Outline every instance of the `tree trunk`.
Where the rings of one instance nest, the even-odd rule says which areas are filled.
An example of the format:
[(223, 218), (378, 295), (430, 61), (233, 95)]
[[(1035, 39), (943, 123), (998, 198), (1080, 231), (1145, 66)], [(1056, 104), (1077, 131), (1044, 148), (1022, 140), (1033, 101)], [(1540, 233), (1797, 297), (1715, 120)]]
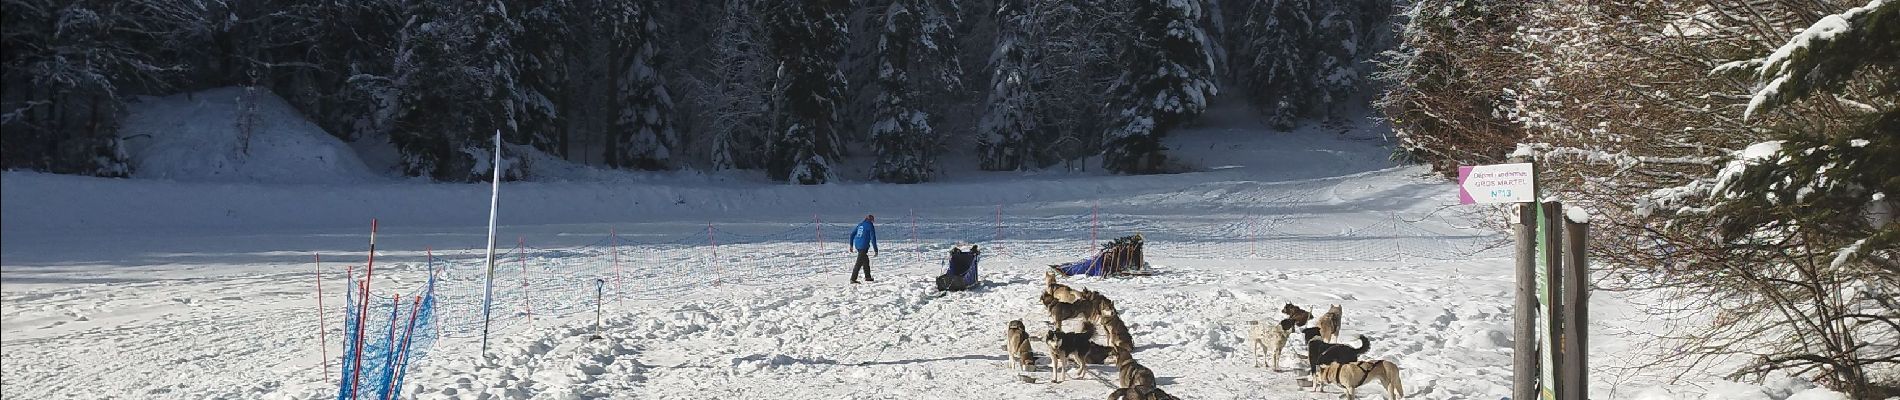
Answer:
[[(560, 88), (561, 93), (558, 97), (560, 100), (556, 106), (557, 112), (567, 113), (556, 120), (556, 127), (558, 131), (556, 147), (559, 157), (565, 160), (573, 161), (570, 150), (571, 144), (571, 134), (573, 117), (572, 113), (573, 99), (571, 76), (566, 78)], [(572, 72), (571, 65), (567, 70)], [(586, 163), (583, 159), (581, 163)]]

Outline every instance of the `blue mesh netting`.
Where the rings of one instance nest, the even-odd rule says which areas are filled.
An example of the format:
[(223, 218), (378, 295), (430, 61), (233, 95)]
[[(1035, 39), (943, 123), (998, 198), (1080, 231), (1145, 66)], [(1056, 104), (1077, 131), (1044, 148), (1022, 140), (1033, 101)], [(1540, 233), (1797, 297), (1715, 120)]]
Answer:
[(434, 312), (436, 300), (434, 294), (436, 279), (433, 273), (424, 287), (409, 295), (392, 295), (386, 302), (373, 295), (365, 305), (355, 290), (346, 291), (344, 349), (338, 400), (360, 400), (367, 399), (388, 400), (398, 398), (406, 370), (415, 362), (424, 358), (436, 338)]

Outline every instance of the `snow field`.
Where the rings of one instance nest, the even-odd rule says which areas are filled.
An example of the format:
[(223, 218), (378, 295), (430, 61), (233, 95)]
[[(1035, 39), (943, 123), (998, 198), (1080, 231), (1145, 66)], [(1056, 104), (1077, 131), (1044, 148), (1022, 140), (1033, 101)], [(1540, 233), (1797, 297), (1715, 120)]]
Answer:
[[(1269, 222), (1243, 216), (1214, 217), (1192, 224), (1164, 224), (1129, 215), (1020, 217), (1005, 214), (1002, 237), (1071, 237), (1058, 240), (983, 240), (998, 233), (987, 215), (960, 219), (919, 219), (920, 238), (962, 237), (986, 246), (985, 276), (992, 286), (939, 299), (928, 298), (928, 279), (940, 270), (948, 239), (906, 244), (908, 221), (887, 216), (881, 225), (885, 251), (874, 270), (884, 281), (857, 287), (842, 284), (850, 259), (841, 242), (812, 243), (810, 235), (839, 236), (849, 224), (715, 227), (711, 239), (680, 224), (633, 228), (639, 239), (568, 233), (560, 237), (585, 244), (559, 249), (536, 249), (499, 255), (495, 305), (497, 348), (488, 358), (474, 356), (481, 267), (479, 251), (458, 250), (459, 260), (444, 260), (445, 344), (435, 360), (417, 371), (410, 391), (424, 397), (455, 398), (481, 392), (502, 398), (685, 397), (710, 391), (750, 398), (773, 398), (774, 385), (814, 386), (828, 398), (927, 397), (929, 393), (966, 393), (974, 382), (1014, 381), (1002, 365), (999, 334), (1004, 321), (1023, 318), (1038, 334), (1046, 317), (1034, 300), (1044, 265), (1075, 260), (1089, 254), (1084, 236), (1091, 219), (1105, 221), (1099, 240), (1137, 230), (1150, 238), (1155, 262), (1169, 269), (1160, 276), (1121, 280), (1084, 279), (1080, 285), (1105, 291), (1117, 299), (1142, 346), (1138, 357), (1161, 373), (1164, 383), (1209, 377), (1249, 377), (1249, 387), (1233, 387), (1215, 379), (1203, 392), (1253, 397), (1276, 385), (1291, 390), (1293, 373), (1257, 371), (1241, 340), (1248, 319), (1277, 319), (1277, 307), (1290, 299), (1312, 307), (1336, 301), (1353, 309), (1391, 301), (1385, 279), (1348, 286), (1342, 295), (1325, 290), (1340, 270), (1360, 273), (1353, 258), (1390, 260), (1365, 262), (1385, 268), (1407, 268), (1397, 258), (1464, 259), (1457, 249), (1482, 249), (1493, 238), (1477, 234), (1425, 235), (1427, 229), (1386, 214), (1323, 219), (1285, 217)], [(1491, 340), (1451, 345), (1488, 347), (1489, 356), (1505, 360), (1507, 313), (1495, 307), (1432, 309), (1434, 340), (1385, 340), (1396, 327), (1424, 325), (1385, 318), (1364, 330), (1375, 337), (1375, 346), (1415, 351), (1446, 348), (1450, 335), (1471, 332)], [(593, 281), (597, 277), (607, 279), (608, 344), (585, 343), (592, 330)], [(526, 263), (531, 289), (519, 289), (519, 263)], [(611, 263), (614, 245), (619, 244), (621, 275), (615, 277)], [(1016, 389), (1001, 388), (989, 395), (1027, 399)], [(1197, 375), (1171, 375), (1163, 366), (1178, 364)], [(573, 372), (549, 372), (547, 362), (571, 364)], [(1331, 268), (1295, 267), (1313, 259), (1326, 259)], [(862, 384), (877, 381), (908, 382), (892, 389)], [(776, 397), (808, 399), (812, 393), (791, 391)], [(1231, 368), (1210, 369), (1198, 361), (1217, 361)], [(1368, 316), (1403, 310), (1367, 308)], [(1294, 366), (1297, 351), (1289, 351), (1283, 365)], [(1299, 262), (1271, 261), (1266, 258), (1310, 259)], [(1311, 192), (1337, 197), (1338, 189)], [(627, 378), (653, 382), (628, 386)], [(1461, 314), (1481, 322), (1456, 322)], [(1419, 248), (1408, 254), (1389, 250)], [(537, 320), (526, 322), (531, 307)], [(606, 379), (617, 372), (627, 379)]]
[[(335, 365), (325, 374), (323, 356), (340, 357), (345, 269), (363, 262), (369, 218), (381, 218), (374, 299), (420, 287), (432, 269), (439, 274), (441, 340), (410, 370), (404, 393), (425, 399), (711, 398), (937, 398), (1064, 399), (1105, 397), (1114, 367), (1091, 367), (1102, 379), (1049, 384), (1046, 351), (1030, 384), (1006, 367), (1001, 334), (1008, 320), (1021, 319), (1040, 335), (1047, 317), (1035, 299), (1045, 265), (1080, 260), (1096, 242), (1138, 232), (1148, 237), (1147, 256), (1162, 274), (1128, 279), (1070, 279), (1069, 284), (1101, 291), (1116, 300), (1137, 344), (1136, 357), (1156, 372), (1163, 389), (1186, 398), (1329, 399), (1339, 395), (1300, 392), (1296, 372), (1257, 368), (1244, 338), (1249, 320), (1278, 320), (1283, 303), (1344, 306), (1343, 340), (1362, 333), (1373, 340), (1367, 356), (1399, 363), (1410, 399), (1497, 399), (1509, 393), (1511, 261), (1502, 235), (1483, 228), (1504, 216), (1484, 207), (1454, 207), (1456, 190), (1417, 167), (1389, 167), (1384, 150), (1363, 131), (1244, 135), (1208, 127), (1170, 140), (1178, 158), (1205, 171), (1178, 175), (1125, 177), (1039, 173), (969, 173), (929, 185), (780, 186), (702, 176), (605, 183), (511, 183), (503, 186), (501, 233), (488, 353), (481, 352), (480, 325), (487, 186), (359, 181), (346, 185), (273, 185), (215, 180), (114, 180), (1, 172), (0, 280), (0, 386), (8, 398), (321, 399), (335, 397)], [(1657, 399), (1791, 398), (1816, 392), (1786, 381), (1761, 387), (1723, 382), (1707, 371), (1627, 368), (1658, 349), (1637, 345), (1651, 320), (1632, 311), (1635, 294), (1600, 293), (1593, 301), (1593, 389), (1599, 397)], [(983, 245), (983, 287), (939, 297), (927, 293), (950, 245), (959, 240)], [(849, 285), (844, 235), (864, 213), (878, 213), (884, 253), (873, 262), (877, 283)], [(588, 340), (594, 334), (595, 279), (606, 279), (603, 340)], [(1300, 369), (1301, 344), (1289, 343), (1281, 366)], [(315, 286), (324, 283), (321, 337)]]
[[(875, 271), (886, 280), (868, 286), (842, 287), (849, 256), (839, 240), (853, 216), (820, 216), (831, 221), (815, 228), (803, 220), (714, 225), (713, 238), (704, 238), (704, 225), (670, 222), (623, 225), (554, 225), (504, 229), (506, 236), (533, 238), (520, 254), (504, 250), (498, 259), (492, 344), (504, 358), (483, 363), (477, 354), (482, 266), (479, 249), (432, 249), (442, 273), (440, 320), (443, 338), (412, 374), (413, 393), (452, 397), (498, 388), (508, 398), (533, 397), (565, 382), (534, 377), (569, 331), (591, 329), (593, 278), (608, 277), (610, 336), (635, 338), (617, 348), (642, 350), (638, 365), (765, 365), (742, 376), (801, 368), (847, 380), (883, 376), (896, 364), (965, 375), (1001, 371), (997, 338), (1002, 323), (1011, 319), (1039, 320), (1028, 279), (1039, 279), (1043, 266), (1086, 256), (1090, 220), (1100, 221), (1099, 240), (1138, 231), (1149, 237), (1156, 264), (1231, 269), (1282, 259), (1427, 259), (1427, 248), (1404, 243), (1448, 240), (1462, 244), (1434, 250), (1437, 258), (1462, 258), (1454, 249), (1482, 249), (1489, 236), (1446, 229), (1451, 239), (1427, 237), (1372, 239), (1362, 235), (1426, 229), (1386, 211), (1320, 217), (1285, 214), (1271, 219), (1241, 214), (1157, 217), (1131, 213), (1214, 198), (1295, 208), (1302, 202), (1326, 202), (1360, 193), (1339, 181), (1257, 185), (1264, 193), (1227, 189), (1145, 194), (1107, 200), (1093, 219), (1079, 202), (1004, 206), (1002, 240), (996, 241), (995, 206), (937, 208), (917, 219), (918, 243), (908, 245), (908, 219), (884, 214), (884, 252)], [(202, 234), (186, 245), (140, 236), (103, 246), (26, 238), (24, 247), (112, 257), (118, 252), (148, 254), (124, 265), (91, 267), (156, 280), (147, 284), (98, 284), (75, 290), (73, 275), (101, 275), (51, 267), (9, 268), (9, 298), (37, 306), (8, 308), (8, 371), (8, 387), (52, 397), (78, 392), (81, 397), (322, 397), (335, 388), (322, 377), (316, 326), (313, 266), (297, 247), (323, 249), (331, 356), (340, 351), (342, 269), (361, 260), (362, 235), (244, 235), (228, 238)], [(1182, 270), (1161, 276), (1155, 301), (1102, 286), (1123, 304), (1139, 343), (1220, 343), (1216, 354), (1243, 368), (1252, 362), (1237, 351), (1246, 318), (1179, 317), (1153, 322), (1137, 315), (1149, 307), (1201, 304), (1175, 285), (1210, 285), (1219, 279)], [(379, 241), (377, 290), (411, 290), (426, 278), (427, 258), (414, 249), (441, 242), (480, 243), (461, 231), (386, 225)], [(959, 239), (985, 245), (985, 279), (1002, 285), (962, 297), (924, 300), (925, 281), (941, 269), (943, 247)], [(915, 359), (917, 341), (964, 358), (877, 365)], [(1164, 347), (1137, 355), (1167, 377)], [(697, 386), (659, 382), (630, 393), (658, 394)], [(697, 344), (669, 332), (716, 332), (721, 340)], [(613, 245), (619, 244), (624, 293), (610, 272)], [(810, 367), (778, 356), (866, 365)], [(744, 352), (704, 350), (721, 343), (755, 343)], [(957, 388), (979, 381), (948, 379), (925, 387)], [(1379, 253), (1379, 249), (1421, 248), (1414, 256)], [(574, 390), (608, 390), (588, 381), (574, 381)], [(985, 309), (965, 304), (1013, 304), (1014, 309)], [(192, 363), (171, 357), (174, 353), (201, 353)], [(72, 343), (74, 347), (36, 347), (45, 340)], [(804, 310), (797, 316), (764, 314), (767, 310)], [(1394, 169), (1381, 175), (1407, 180), (1408, 171)], [(101, 321), (100, 314), (129, 313), (126, 319)], [(56, 264), (37, 254), (22, 258), (36, 264)], [(898, 386), (891, 393), (918, 395), (912, 386)], [(163, 371), (134, 366), (168, 363), (175, 365)], [(946, 320), (934, 314), (983, 313)], [(647, 371), (658, 380), (682, 375)], [(608, 229), (618, 230), (620, 240), (606, 240)], [(149, 256), (154, 249), (173, 250), (172, 254)], [(524, 262), (529, 286), (520, 287)], [(812, 244), (812, 234), (830, 241)], [(805, 343), (807, 350), (781, 343)]]
[[(483, 392), (499, 398), (676, 398), (714, 396), (749, 398), (927, 398), (955, 393), (997, 398), (1098, 397), (1113, 388), (1108, 383), (1085, 380), (1054, 385), (1021, 383), (1004, 364), (1000, 338), (1004, 321), (1021, 318), (1039, 335), (1047, 318), (1035, 300), (1041, 276), (1040, 267), (1012, 267), (1011, 258), (985, 256), (987, 287), (932, 299), (927, 278), (939, 268), (923, 259), (874, 270), (885, 278), (877, 283), (851, 286), (842, 283), (848, 257), (837, 255), (837, 266), (769, 285), (751, 282), (784, 280), (759, 263), (734, 269), (718, 287), (705, 283), (706, 277), (686, 274), (646, 279), (658, 284), (634, 290), (624, 308), (608, 293), (605, 341), (591, 341), (593, 315), (586, 305), (554, 306), (572, 297), (547, 296), (547, 313), (530, 326), (519, 312), (504, 313), (497, 325), (506, 327), (488, 357), (476, 356), (470, 339), (436, 348), (435, 359), (416, 370), (409, 392), (421, 398), (469, 398)], [(1406, 365), (1412, 392), (1427, 398), (1469, 398), (1507, 391), (1496, 384), (1508, 370), (1508, 313), (1500, 307), (1471, 306), (1468, 301), (1428, 304), (1509, 277), (1444, 274), (1444, 281), (1422, 282), (1376, 278), (1377, 272), (1414, 273), (1444, 265), (1414, 266), (1374, 261), (1375, 269), (1301, 266), (1273, 261), (1226, 262), (1214, 260), (1158, 258), (1163, 275), (1130, 279), (1078, 279), (1069, 283), (1100, 290), (1117, 300), (1138, 344), (1137, 357), (1156, 371), (1169, 391), (1194, 398), (1292, 398), (1294, 371), (1276, 372), (1251, 367), (1254, 356), (1243, 343), (1246, 320), (1276, 318), (1278, 305), (1290, 300), (1311, 306), (1338, 303), (1348, 310), (1346, 333), (1373, 336), (1374, 355)], [(731, 246), (747, 253), (781, 254), (810, 246), (798, 243)], [(653, 297), (695, 284), (701, 286), (687, 302)], [(1331, 282), (1360, 282), (1343, 287), (1343, 294), (1322, 294)], [(1298, 365), (1296, 346), (1282, 363), (1290, 369)], [(1046, 352), (1042, 370), (1028, 376), (1047, 382)], [(1097, 366), (1095, 372), (1112, 379), (1113, 367)], [(552, 316), (555, 309), (578, 310), (563, 317)], [(889, 253), (882, 264), (908, 258)]]

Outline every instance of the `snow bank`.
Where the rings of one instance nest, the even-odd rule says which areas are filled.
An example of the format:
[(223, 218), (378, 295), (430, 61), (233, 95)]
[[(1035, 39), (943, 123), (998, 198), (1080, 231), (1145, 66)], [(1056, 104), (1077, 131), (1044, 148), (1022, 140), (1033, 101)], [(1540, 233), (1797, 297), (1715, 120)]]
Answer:
[[(380, 179), (357, 156), (352, 148), (319, 128), (282, 99), (263, 88), (249, 95), (243, 87), (226, 87), (199, 92), (162, 97), (143, 97), (131, 103), (120, 135), (125, 138), (135, 178), (203, 182), (337, 183), (372, 181)], [(241, 132), (251, 131), (246, 152)]]

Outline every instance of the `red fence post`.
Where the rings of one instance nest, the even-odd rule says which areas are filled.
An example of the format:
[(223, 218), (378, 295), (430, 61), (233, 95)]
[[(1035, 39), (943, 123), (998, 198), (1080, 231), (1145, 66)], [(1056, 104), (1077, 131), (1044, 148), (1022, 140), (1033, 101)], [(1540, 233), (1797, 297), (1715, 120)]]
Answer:
[(518, 236), (518, 245), (517, 249), (518, 259), (523, 271), (522, 284), (522, 301), (528, 322), (532, 325), (534, 320), (532, 310), (532, 305), (529, 297), (531, 293), (529, 278), (529, 271), (525, 261), (525, 236)]
[(360, 376), (363, 340), (366, 324), (367, 311), (370, 300), (369, 293), (371, 280), (373, 276), (373, 263), (375, 251), (375, 237), (378, 226), (378, 219), (372, 219), (372, 230), (370, 236), (370, 246), (366, 270), (365, 278), (360, 285), (363, 302), (359, 307), (358, 314), (357, 336), (356, 345), (353, 357), (354, 361), (350, 386), (352, 395), (355, 395)]
[(396, 358), (396, 362), (391, 366), (397, 368), (396, 373), (392, 375), (396, 382), (391, 382), (389, 392), (386, 393), (385, 398), (396, 399), (395, 393), (398, 393), (401, 389), (395, 384), (402, 381), (402, 376), (406, 373), (406, 369), (408, 358), (409, 348), (413, 334), (420, 303), (421, 295), (416, 295), (412, 307), (412, 314), (405, 332), (399, 354)]
[(391, 348), (386, 349), (386, 352), (384, 364), (386, 369), (392, 368), (396, 357), (397, 349), (393, 348), (397, 343), (396, 340), (395, 329), (399, 324), (398, 313), (400, 309), (400, 293), (396, 293), (392, 295), (392, 307), (389, 326), (386, 337), (386, 342)]
[(616, 281), (616, 288), (619, 306), (624, 307), (624, 277), (621, 271), (620, 264), (618, 260), (617, 235), (616, 231), (610, 227), (610, 246), (612, 250), (612, 259)]
[[(435, 331), (435, 340), (439, 342), (442, 330), (444, 330), (439, 327), (447, 325), (449, 315), (444, 305), (439, 303), (434, 307), (441, 307), (444, 309), (433, 312), (433, 315), (439, 316)], [(438, 277), (438, 271), (446, 271), (446, 266), (438, 268), (434, 266), (434, 259), (432, 250), (432, 246), (425, 246), (425, 254), (427, 258), (427, 265), (430, 266), (430, 273), (432, 277)], [(441, 283), (446, 284), (446, 276), (439, 276)], [(433, 289), (431, 289), (428, 294), (433, 295)]]
[(723, 274), (717, 262), (717, 244), (713, 224), (708, 221), (707, 228), (707, 235), (711, 251), (708, 261), (709, 266), (715, 269), (715, 277), (714, 286), (720, 285), (723, 277)]
[(1091, 240), (1089, 250), (1094, 250), (1097, 246), (1097, 241), (1098, 237), (1097, 234), (1099, 226), (1099, 220), (1098, 213), (1099, 203), (1091, 206)]
[(918, 246), (916, 236), (916, 220), (914, 208), (909, 210), (910, 228), (910, 244), (919, 251), (920, 258), (924, 249)]

